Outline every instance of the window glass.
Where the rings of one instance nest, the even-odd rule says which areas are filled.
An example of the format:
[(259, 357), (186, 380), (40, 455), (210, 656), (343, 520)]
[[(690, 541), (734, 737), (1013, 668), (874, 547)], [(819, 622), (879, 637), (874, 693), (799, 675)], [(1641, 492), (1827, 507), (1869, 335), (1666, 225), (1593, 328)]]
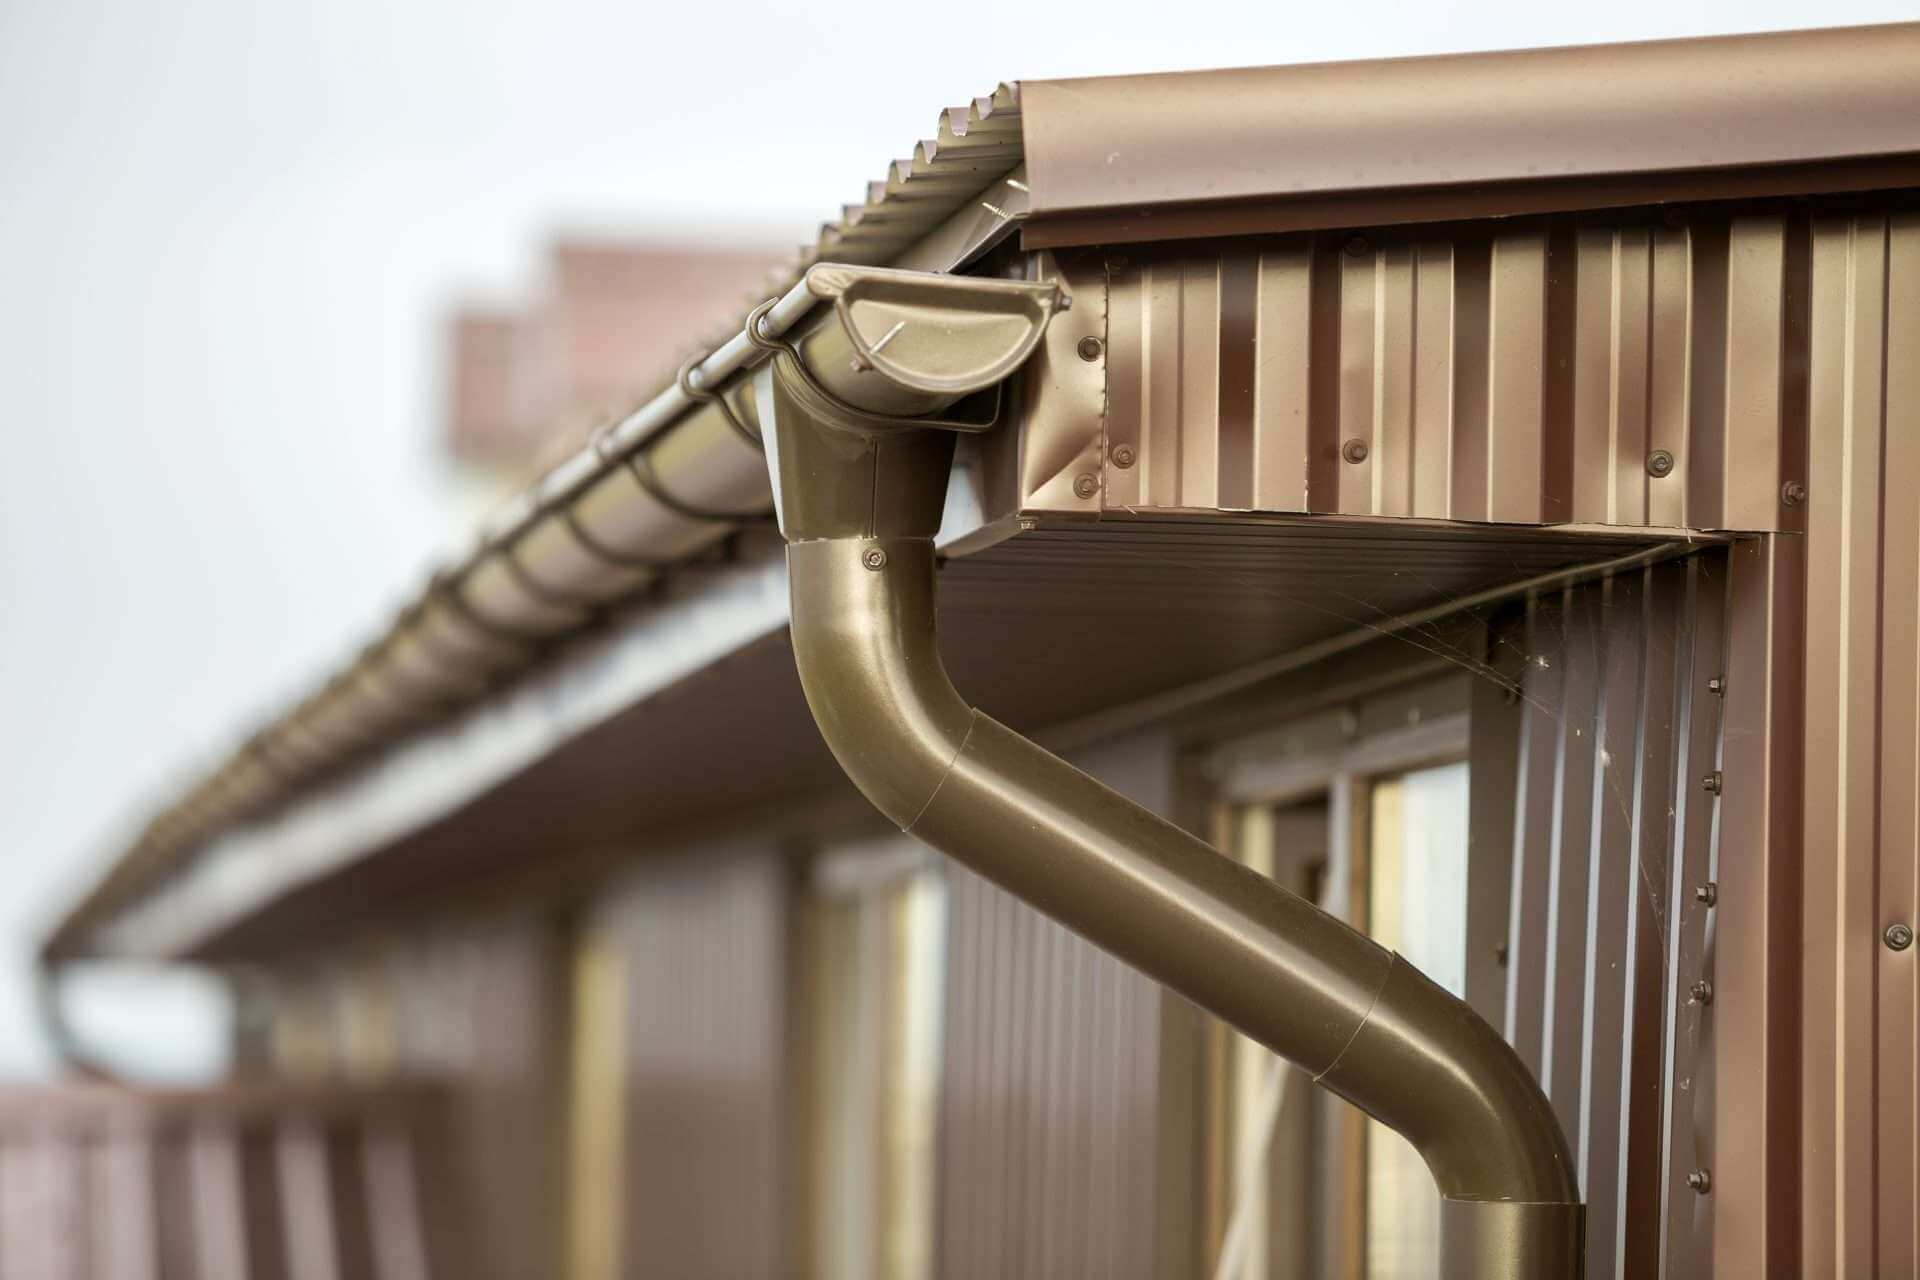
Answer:
[[(1368, 846), (1369, 931), (1378, 941), (1400, 953), (1455, 995), (1464, 995), (1468, 816), (1468, 769), (1462, 762), (1376, 780), (1372, 788)], [(1367, 1122), (1366, 1233), (1367, 1275), (1374, 1280), (1418, 1280), (1438, 1276), (1439, 1196), (1421, 1158), (1406, 1140), (1376, 1121)]]

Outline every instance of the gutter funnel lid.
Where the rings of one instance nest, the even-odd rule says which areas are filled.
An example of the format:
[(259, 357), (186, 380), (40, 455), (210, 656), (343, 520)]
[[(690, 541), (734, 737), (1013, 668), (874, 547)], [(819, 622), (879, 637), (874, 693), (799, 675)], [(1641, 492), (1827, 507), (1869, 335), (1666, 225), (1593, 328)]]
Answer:
[(1001, 382), (1034, 352), (1054, 311), (1064, 306), (1056, 285), (824, 264), (809, 269), (805, 283), (818, 298), (832, 301), (851, 350), (854, 370), (876, 372), (901, 388), (955, 399)]

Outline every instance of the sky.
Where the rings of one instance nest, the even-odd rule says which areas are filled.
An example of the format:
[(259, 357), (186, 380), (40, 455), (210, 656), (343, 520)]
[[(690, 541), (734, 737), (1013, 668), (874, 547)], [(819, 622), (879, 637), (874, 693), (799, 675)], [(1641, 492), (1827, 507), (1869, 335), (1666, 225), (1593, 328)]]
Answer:
[[(1028, 3), (648, 4), (224, 0), (5, 0), (0, 5), (0, 1010), (0, 1079), (48, 1069), (30, 1003), (33, 945), (145, 814), (365, 639), (459, 538), (453, 495), (436, 453), (444, 317), (457, 299), (524, 292), (556, 229), (799, 243), (932, 128), (937, 113), (1008, 80), (1690, 35), (1914, 18), (1920, 4), (1647, 3), (1576, 6), (1349, 0), (1335, 7), (1213, 0)], [(223, 1033), (217, 990), (189, 975), (98, 974), (74, 994), (80, 1028), (130, 1069), (183, 1077), (218, 1067)]]

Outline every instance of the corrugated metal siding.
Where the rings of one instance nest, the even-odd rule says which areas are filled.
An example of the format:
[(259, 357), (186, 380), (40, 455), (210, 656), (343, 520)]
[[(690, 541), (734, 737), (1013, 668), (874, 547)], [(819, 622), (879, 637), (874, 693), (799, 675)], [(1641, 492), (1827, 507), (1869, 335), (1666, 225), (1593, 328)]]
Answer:
[[(1161, 987), (957, 864), (949, 864), (946, 1003), (938, 1148), (937, 1273), (952, 1280), (1005, 1276), (1146, 1277), (1156, 1273)], [(1164, 744), (1147, 740), (1110, 747), (1075, 763), (1153, 809), (1165, 810), (1171, 801), (1173, 766)]]
[(626, 1190), (627, 1233), (623, 1273), (629, 1276), (722, 1277), (783, 1274), (788, 1270), (783, 1230), (786, 1079), (786, 869), (779, 858), (718, 857), (648, 868), (602, 910), (625, 951), (628, 1000)]
[(1920, 214), (1815, 221), (1812, 230), (1811, 428), (1815, 441), (1808, 526), (1805, 641), (1802, 1109), (1803, 1204), (1801, 1265), (1806, 1273), (1912, 1277), (1920, 1273), (1920, 1132), (1916, 952), (1888, 950), (1881, 933), (1893, 921), (1915, 925), (1920, 898), (1920, 487)]
[[(1698, 213), (1682, 224), (1565, 219), (1335, 236), (1274, 237), (1244, 249), (1200, 254), (1146, 251), (1109, 259), (1106, 507), (1215, 508), (1536, 523), (1564, 522), (1751, 530), (1796, 528), (1797, 513), (1780, 502), (1783, 483), (1800, 479), (1805, 436), (1796, 388), (1804, 386), (1806, 223), (1783, 215), (1734, 217)], [(1651, 476), (1647, 460), (1657, 450), (1672, 455), (1671, 474)], [(1138, 454), (1131, 468), (1112, 463), (1121, 446)]]
[[(1475, 842), (1473, 882), (1509, 902), (1502, 1009), (1484, 967), (1470, 965), (1469, 1001), (1497, 1016), (1507, 1036), (1539, 1077), (1573, 1145), (1589, 1207), (1589, 1276), (1693, 1276), (1706, 1272), (1710, 1201), (1687, 1189), (1686, 1175), (1708, 1163), (1710, 1090), (1703, 1047), (1712, 1006), (1688, 996), (1695, 980), (1710, 980), (1709, 909), (1695, 891), (1714, 878), (1714, 797), (1701, 783), (1717, 766), (1721, 706), (1708, 681), (1721, 677), (1727, 575), (1723, 555), (1711, 553), (1535, 598), (1520, 617), (1492, 631), (1492, 662), (1519, 677), (1514, 716), (1475, 719), (1475, 764), (1497, 764), (1517, 717), (1519, 737), (1510, 775), (1475, 778), (1473, 827), (1513, 833), (1507, 851)], [(1471, 935), (1485, 943), (1485, 921)]]
[(1150, 1276), (1154, 1268), (1159, 987), (979, 877), (956, 868), (951, 871), (945, 1066), (942, 1090), (938, 1227), (940, 1275), (956, 1278), (1014, 1275), (1061, 1277)]
[(235, 1089), (184, 1095), (149, 1095), (83, 1085), (0, 1095), (0, 1276), (50, 1280), (446, 1280), (473, 1275), (465, 1249), (464, 1207), (449, 1203), (442, 1099), (424, 1092)]
[(420, 935), (314, 964), (286, 967), (239, 983), (243, 1007), (258, 1005), (272, 1024), (269, 1060), (241, 1063), (248, 1070), (274, 1070), (304, 1081), (431, 1077), (443, 1085), (456, 1149), (458, 1199), (471, 1213), (467, 1228), (474, 1245), (470, 1274), (489, 1280), (511, 1280), (548, 1273), (557, 1246), (550, 1232), (551, 1186), (550, 1144), (564, 998), (558, 935), (541, 917), (442, 924)]

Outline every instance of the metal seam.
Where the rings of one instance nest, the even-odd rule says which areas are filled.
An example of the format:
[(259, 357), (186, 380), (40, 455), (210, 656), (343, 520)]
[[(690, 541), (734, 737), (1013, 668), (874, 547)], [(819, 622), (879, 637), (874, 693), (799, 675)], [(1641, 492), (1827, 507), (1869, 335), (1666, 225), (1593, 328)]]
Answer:
[(1335, 1070), (1370, 1022), (1377, 1008), (1381, 996), (1396, 967), (1404, 962), (1397, 951), (1389, 951), (1390, 962), (1370, 1000), (1367, 1011), (1345, 1043), (1326, 1068), (1312, 1077), (1316, 1084), (1320, 1083)]
[(975, 728), (983, 717), (977, 708), (969, 707), (970, 717), (968, 728), (928, 797), (910, 823), (901, 828), (902, 832), (910, 834), (931, 807), (953, 772), (958, 760), (970, 742)]

